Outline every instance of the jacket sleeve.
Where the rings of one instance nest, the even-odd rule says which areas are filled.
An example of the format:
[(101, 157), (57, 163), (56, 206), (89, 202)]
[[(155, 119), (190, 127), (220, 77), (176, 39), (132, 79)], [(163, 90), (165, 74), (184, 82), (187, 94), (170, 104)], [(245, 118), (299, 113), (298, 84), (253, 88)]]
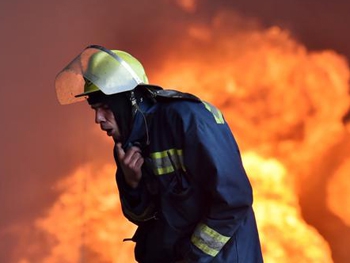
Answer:
[(134, 189), (128, 186), (124, 178), (123, 174), (122, 169), (118, 168), (116, 175), (117, 184), (123, 213), (126, 218), (137, 225), (141, 224), (155, 218), (157, 213), (154, 201), (148, 189), (149, 187), (148, 182), (145, 177), (147, 177), (145, 169), (143, 169), (143, 173), (142, 178), (137, 188)]
[(184, 144), (184, 161), (186, 169), (190, 177), (194, 178), (194, 182), (200, 185), (205, 195), (208, 199), (208, 207), (207, 212), (195, 229), (190, 239), (186, 241), (184, 245), (186, 262), (195, 262), (199, 263), (210, 262), (215, 258), (228, 241), (234, 236), (252, 205), (252, 189), (242, 164), (240, 153), (238, 147), (230, 129), (219, 110), (207, 103), (201, 105), (197, 105), (196, 110), (192, 112), (183, 120)]

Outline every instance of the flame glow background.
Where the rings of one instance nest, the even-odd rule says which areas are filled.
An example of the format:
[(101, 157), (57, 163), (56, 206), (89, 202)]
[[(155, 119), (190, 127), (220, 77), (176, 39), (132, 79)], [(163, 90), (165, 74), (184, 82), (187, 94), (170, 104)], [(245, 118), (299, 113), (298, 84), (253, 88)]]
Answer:
[(350, 240), (349, 157), (350, 138), (342, 119), (349, 110), (349, 78), (350, 36), (348, 32), (350, 4), (343, 1), (240, 1), (213, 1), (177, 0), (135, 1), (22, 1), (0, 2), (1, 62), (1, 83), (0, 110), (1, 117), (0, 180), (0, 262), (12, 263), (45, 262), (133, 262), (130, 258), (132, 245), (120, 241), (132, 234), (134, 228), (121, 217), (114, 179), (111, 141), (93, 125), (93, 114), (84, 103), (62, 107), (58, 105), (53, 88), (53, 80), (58, 71), (88, 44), (94, 43), (129, 51), (142, 61), (152, 82), (192, 92), (217, 105), (224, 113), (241, 147), (244, 160), (254, 188), (256, 210), (266, 262), (324, 262), (347, 263), (350, 259), (348, 244)]

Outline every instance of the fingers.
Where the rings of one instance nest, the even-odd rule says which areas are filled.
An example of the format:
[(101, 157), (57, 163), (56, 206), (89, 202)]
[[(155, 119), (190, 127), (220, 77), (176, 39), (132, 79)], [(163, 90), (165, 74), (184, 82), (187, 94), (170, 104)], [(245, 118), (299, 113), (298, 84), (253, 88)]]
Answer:
[(136, 188), (141, 180), (142, 174), (141, 168), (144, 162), (144, 158), (142, 156), (140, 148), (133, 146), (124, 151), (120, 143), (117, 143), (116, 148), (116, 154), (121, 166), (121, 168), (123, 171), (125, 180), (128, 185), (133, 188)]
[(127, 149), (126, 152), (123, 149), (121, 145), (121, 143), (117, 143), (116, 147), (116, 151), (117, 157), (122, 164), (130, 168), (140, 168), (142, 165), (144, 161), (143, 157), (142, 157), (140, 148), (133, 146)]
[(125, 163), (130, 163), (136, 159), (141, 158), (142, 158), (141, 151), (138, 147), (133, 146), (129, 148), (128, 148), (123, 158)]
[(136, 158), (134, 162), (134, 166), (136, 169), (140, 169), (144, 162), (144, 158), (140, 155), (140, 157)]
[(118, 160), (122, 160), (124, 158), (125, 154), (124, 149), (123, 151), (122, 145), (121, 143), (117, 143), (116, 146), (116, 152)]

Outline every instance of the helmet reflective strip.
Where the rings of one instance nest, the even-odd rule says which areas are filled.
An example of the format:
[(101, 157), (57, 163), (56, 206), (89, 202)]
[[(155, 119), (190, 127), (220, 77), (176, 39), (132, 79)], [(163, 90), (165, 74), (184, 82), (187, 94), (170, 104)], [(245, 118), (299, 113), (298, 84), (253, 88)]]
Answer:
[(140, 78), (139, 78), (135, 72), (130, 66), (128, 63), (127, 63), (121, 58), (117, 55), (115, 54), (117, 58), (119, 58), (118, 60), (130, 74), (133, 77), (137, 84), (143, 83), (142, 82)]
[(204, 224), (199, 224), (196, 228), (191, 238), (191, 242), (198, 248), (205, 253), (213, 257), (215, 257), (230, 238), (226, 236), (222, 235), (213, 229), (208, 226)]
[(153, 162), (153, 172), (157, 175), (161, 175), (173, 172), (177, 169), (183, 169), (185, 172), (185, 168), (183, 162), (183, 151), (180, 149), (170, 149), (160, 152), (155, 152), (150, 154), (151, 157)]
[(219, 124), (224, 124), (224, 119), (222, 114), (220, 110), (218, 110), (218, 109), (207, 102), (202, 101), (204, 102), (203, 103), (208, 111), (210, 111), (213, 115), (215, 119), (215, 121)]

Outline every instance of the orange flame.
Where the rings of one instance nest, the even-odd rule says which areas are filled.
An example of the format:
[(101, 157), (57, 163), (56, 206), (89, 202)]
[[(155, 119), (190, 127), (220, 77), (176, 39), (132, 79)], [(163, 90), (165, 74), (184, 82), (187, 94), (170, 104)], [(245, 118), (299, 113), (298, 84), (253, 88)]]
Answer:
[(251, 175), (251, 181), (255, 192), (254, 196), (255, 200), (254, 208), (258, 222), (258, 224), (265, 262), (275, 263), (284, 262), (319, 262), (325, 263), (332, 262), (331, 257), (330, 249), (326, 241), (321, 238), (315, 229), (305, 224), (301, 216), (298, 202), (292, 180), (287, 176), (287, 172), (284, 166), (276, 159), (264, 159), (252, 152), (248, 152), (243, 155), (244, 162), (247, 172)]
[[(107, 165), (97, 168), (90, 165), (86, 165), (78, 169), (71, 175), (59, 184), (58, 188), (64, 190), (45, 218), (37, 220), (36, 227), (43, 230), (54, 238), (55, 241), (50, 252), (45, 257), (40, 259), (41, 263), (84, 262), (133, 262), (133, 244), (130, 242), (123, 242), (123, 238), (131, 238), (135, 230), (135, 226), (125, 220), (121, 214), (119, 198), (115, 188), (115, 181), (113, 175), (116, 169), (111, 165)], [(30, 263), (25, 258), (19, 263)]]
[(350, 209), (346, 209), (350, 206), (350, 197), (348, 193), (350, 192), (350, 183), (349, 179), (350, 163), (350, 158), (347, 158), (337, 170), (330, 181), (328, 188), (328, 194), (329, 198), (327, 199), (328, 205), (333, 213), (341, 218), (344, 223), (350, 227)]

